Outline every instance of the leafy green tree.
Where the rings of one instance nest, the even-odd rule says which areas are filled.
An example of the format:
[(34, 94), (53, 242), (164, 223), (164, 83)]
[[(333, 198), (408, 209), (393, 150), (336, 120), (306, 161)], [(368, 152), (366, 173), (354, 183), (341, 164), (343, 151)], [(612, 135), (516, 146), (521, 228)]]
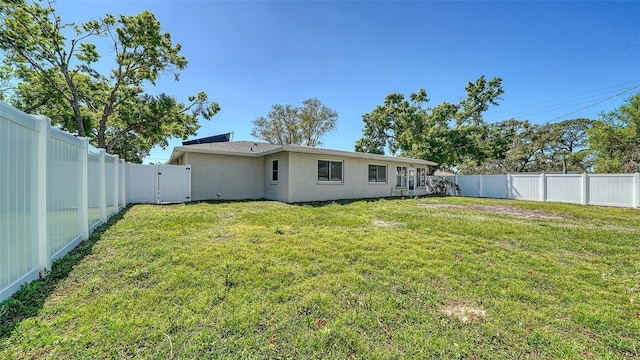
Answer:
[(470, 162), (465, 162), (458, 167), (459, 172), (465, 174), (498, 174), (528, 172), (542, 172), (575, 171), (582, 172), (590, 166), (586, 156), (586, 132), (591, 127), (592, 121), (587, 119), (576, 119), (543, 125), (533, 124), (526, 120), (512, 119), (489, 125), (489, 135), (484, 142), (484, 146), (488, 149), (486, 153), (491, 154), (482, 163)]
[(489, 125), (490, 134), (483, 145), (488, 149), (492, 149), (491, 156), (486, 157), (482, 162), (472, 161), (466, 161), (457, 167), (458, 171), (462, 174), (495, 174), (514, 173), (532, 171), (543, 171), (543, 167), (539, 165), (544, 163), (544, 148), (547, 138), (539, 125), (531, 124), (526, 120), (512, 119)]
[(590, 166), (587, 155), (587, 133), (593, 126), (593, 121), (589, 119), (579, 118), (546, 125), (550, 138), (545, 150), (550, 160), (550, 169), (555, 170), (560, 170), (565, 174), (569, 171), (576, 171), (581, 172), (587, 170)]
[(283, 145), (294, 144), (315, 147), (321, 144), (321, 140), (324, 135), (335, 128), (337, 123), (338, 113), (322, 104), (317, 98), (312, 98), (304, 101), (302, 107), (297, 107), (290, 105), (275, 104), (266, 117), (259, 117), (254, 120), (251, 135), (269, 143)]
[(482, 118), (482, 114), (492, 105), (497, 105), (503, 90), (500, 77), (488, 81), (482, 76), (474, 82), (469, 82), (465, 88), (468, 96), (456, 104), (444, 102), (432, 108), (425, 106), (429, 101), (425, 89), (410, 94), (409, 99), (405, 99), (404, 94), (394, 93), (387, 95), (383, 104), (378, 106), (371, 112), (363, 115), (363, 137), (356, 142), (355, 150), (361, 152), (384, 154), (387, 149), (392, 155), (399, 152), (403, 155), (438, 162), (440, 168), (451, 168), (464, 162), (473, 160), (480, 163), (490, 156), (489, 151), (483, 144), (489, 134), (489, 130)]
[(588, 141), (591, 153), (594, 157), (594, 163), (595, 171), (599, 173), (627, 173), (640, 172), (640, 92), (625, 100), (620, 107), (610, 112), (601, 114), (601, 119), (595, 122), (593, 127), (588, 132)]
[[(166, 94), (155, 96), (145, 93), (145, 86), (154, 85), (163, 75), (170, 74), (179, 80), (179, 72), (185, 68), (187, 61), (180, 53), (180, 44), (173, 44), (169, 33), (162, 33), (159, 22), (151, 12), (146, 11), (134, 16), (121, 16), (105, 15), (103, 19), (89, 21), (81, 24), (63, 23), (50, 3), (18, 1), (3, 1), (0, 10), (0, 49), (3, 53), (3, 65), (19, 81), (10, 102), (26, 112), (43, 114), (51, 118), (53, 123), (80, 136), (88, 136), (94, 145), (116, 154), (129, 161), (139, 162), (155, 145), (166, 146), (168, 138), (175, 137), (187, 138), (198, 130), (198, 117), (209, 119), (220, 110), (218, 104), (209, 102), (206, 94), (202, 92), (190, 97), (185, 104)], [(107, 74), (99, 73), (97, 65), (104, 63), (93, 40), (110, 42), (109, 49), (114, 52), (113, 67)]]

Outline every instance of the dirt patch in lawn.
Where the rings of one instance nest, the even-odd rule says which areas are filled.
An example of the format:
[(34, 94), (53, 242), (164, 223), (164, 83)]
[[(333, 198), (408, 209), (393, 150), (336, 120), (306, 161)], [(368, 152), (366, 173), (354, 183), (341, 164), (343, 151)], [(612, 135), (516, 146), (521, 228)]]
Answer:
[(420, 206), (430, 208), (456, 209), (465, 210), (471, 210), (481, 212), (502, 214), (520, 217), (530, 219), (567, 219), (571, 218), (570, 216), (554, 214), (546, 211), (525, 209), (517, 207), (502, 205), (469, 205), (447, 204), (417, 204)]
[(487, 314), (485, 310), (479, 307), (466, 304), (454, 303), (450, 303), (445, 306), (441, 309), (442, 313), (451, 318), (455, 318), (464, 323), (468, 323), (474, 321), (481, 320), (487, 316)]
[(384, 228), (395, 227), (400, 225), (400, 223), (399, 222), (380, 220), (374, 220), (372, 221), (373, 225)]

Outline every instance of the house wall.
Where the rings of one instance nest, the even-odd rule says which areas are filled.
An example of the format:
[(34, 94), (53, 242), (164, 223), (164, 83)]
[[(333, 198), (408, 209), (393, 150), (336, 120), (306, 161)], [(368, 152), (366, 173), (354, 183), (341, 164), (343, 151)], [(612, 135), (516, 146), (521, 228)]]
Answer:
[[(264, 173), (263, 177), (264, 179), (264, 199), (275, 200), (285, 202), (289, 202), (289, 152), (281, 152), (276, 154), (270, 155), (264, 157), (264, 165), (263, 163)], [(272, 181), (272, 168), (274, 160), (278, 160), (278, 181)]]
[(221, 194), (220, 199), (228, 200), (259, 199), (264, 197), (263, 187), (264, 183), (264, 158), (225, 155), (192, 153), (187, 153), (181, 158), (180, 163), (192, 165), (191, 183), (192, 187), (191, 197), (193, 201), (204, 200), (213, 200), (218, 199), (217, 193)]
[[(395, 188), (395, 166), (410, 166), (409, 164), (390, 161), (382, 161), (334, 156), (328, 156), (320, 154), (290, 153), (289, 158), (288, 168), (292, 170), (289, 175), (289, 197), (288, 202), (320, 201), (342, 199), (371, 198), (397, 195), (391, 191)], [(318, 160), (343, 161), (343, 182), (339, 183), (323, 182), (318, 182), (317, 178), (318, 172)], [(368, 183), (368, 164), (387, 165), (387, 183)], [(419, 194), (426, 192), (422, 188), (414, 193)], [(424, 164), (418, 167), (426, 167)]]

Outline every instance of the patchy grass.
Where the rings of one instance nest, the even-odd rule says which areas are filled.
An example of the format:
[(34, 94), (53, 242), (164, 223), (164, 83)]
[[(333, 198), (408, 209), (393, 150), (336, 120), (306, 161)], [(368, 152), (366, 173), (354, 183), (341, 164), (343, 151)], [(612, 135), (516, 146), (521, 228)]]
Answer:
[(640, 358), (640, 210), (542, 203), (459, 198), (434, 198), (413, 200), (384, 200), (305, 206), (268, 202), (205, 203), (164, 206), (133, 206), (94, 241), (70, 256), (78, 258), (59, 274), (51, 286), (47, 280), (27, 285), (19, 294), (0, 305), (0, 358), (252, 358), (613, 358)]

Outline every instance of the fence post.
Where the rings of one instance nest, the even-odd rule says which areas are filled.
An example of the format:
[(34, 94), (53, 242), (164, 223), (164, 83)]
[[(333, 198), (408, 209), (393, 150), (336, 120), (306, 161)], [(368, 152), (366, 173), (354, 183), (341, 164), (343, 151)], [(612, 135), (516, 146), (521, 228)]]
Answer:
[(79, 200), (79, 204), (80, 216), (79, 220), (81, 223), (82, 235), (83, 241), (89, 238), (88, 202), (88, 150), (89, 140), (85, 137), (79, 137), (82, 142), (82, 146), (79, 160), (80, 164), (79, 169), (80, 173)]
[(43, 116), (34, 116), (38, 132), (37, 147), (37, 169), (36, 171), (37, 185), (35, 190), (36, 194), (36, 202), (37, 206), (36, 211), (37, 216), (35, 220), (36, 224), (36, 229), (38, 249), (38, 256), (40, 268), (46, 272), (50, 269), (51, 262), (48, 249), (47, 218), (47, 156), (48, 140), (50, 136), (50, 119)]
[(107, 219), (106, 208), (106, 176), (105, 161), (106, 153), (105, 149), (99, 149), (99, 191), (100, 213), (101, 223), (106, 223)]
[(508, 199), (512, 199), (513, 197), (513, 179), (511, 174), (507, 174), (507, 197)]
[(540, 174), (540, 201), (545, 202), (546, 202), (547, 196), (546, 192), (547, 192), (546, 180), (546, 176), (544, 172)]
[(115, 211), (118, 212), (119, 210), (119, 164), (120, 164), (118, 155), (113, 155), (115, 156), (114, 161), (114, 165), (113, 184), (112, 194), (111, 194), (113, 201)]
[(481, 173), (479, 176), (478, 186), (479, 188), (479, 193), (478, 197), (482, 198), (483, 196), (483, 176)]
[(634, 175), (635, 192), (635, 196), (634, 205), (636, 208), (640, 208), (640, 172), (636, 172)]
[[(458, 180), (458, 176), (456, 173), (454, 176), (454, 183), (455, 185), (452, 190), (453, 191), (457, 188), (455, 187), (459, 188)], [(462, 191), (459, 191), (457, 194), (457, 196), (462, 196)], [(444, 177), (443, 178), (444, 180)]]
[(585, 171), (582, 176), (582, 197), (581, 201), (583, 205), (588, 205), (589, 203), (589, 194), (588, 183), (589, 183), (588, 179), (588, 175)]
[[(121, 174), (119, 180), (120, 188), (119, 189), (119, 205), (121, 202), (121, 206), (119, 206), (120, 210), (122, 210), (125, 206), (126, 208), (126, 165), (125, 167), (126, 162), (122, 159), (120, 165), (121, 166), (120, 170)], [(123, 180), (121, 182), (120, 179), (121, 179)]]

